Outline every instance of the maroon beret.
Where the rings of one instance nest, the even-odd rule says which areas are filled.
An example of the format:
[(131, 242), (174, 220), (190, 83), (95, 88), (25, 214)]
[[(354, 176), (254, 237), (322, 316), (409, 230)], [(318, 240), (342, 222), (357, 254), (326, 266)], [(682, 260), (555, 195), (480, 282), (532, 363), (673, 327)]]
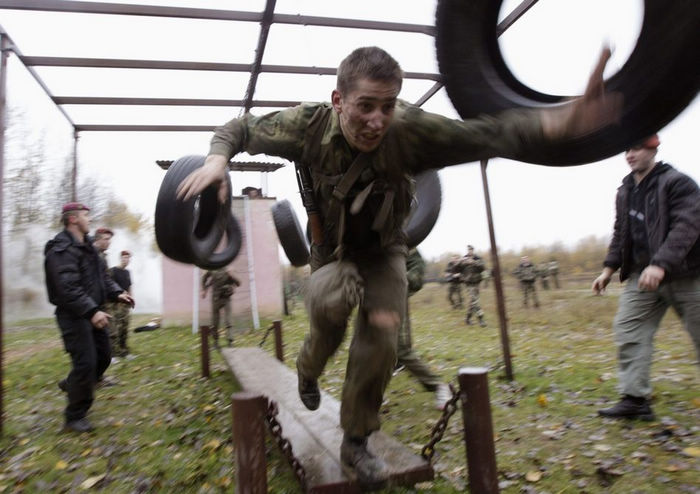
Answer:
[(123, 256), (131, 256), (131, 253), (127, 250), (123, 250), (120, 255)]
[(88, 211), (91, 209), (89, 208), (83, 204), (78, 202), (70, 202), (65, 204), (62, 207), (62, 213), (65, 213), (71, 211), (84, 210)]

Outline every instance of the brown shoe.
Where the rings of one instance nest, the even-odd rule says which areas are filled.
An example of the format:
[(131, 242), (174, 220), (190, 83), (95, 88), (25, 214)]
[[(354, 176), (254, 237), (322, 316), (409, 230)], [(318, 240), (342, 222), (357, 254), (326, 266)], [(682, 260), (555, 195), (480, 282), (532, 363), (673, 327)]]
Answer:
[(386, 465), (382, 459), (374, 455), (367, 449), (367, 437), (359, 438), (344, 435), (340, 451), (341, 460), (344, 465), (353, 469), (357, 477), (358, 482), (362, 488), (372, 490), (381, 488), (386, 485), (389, 475)]

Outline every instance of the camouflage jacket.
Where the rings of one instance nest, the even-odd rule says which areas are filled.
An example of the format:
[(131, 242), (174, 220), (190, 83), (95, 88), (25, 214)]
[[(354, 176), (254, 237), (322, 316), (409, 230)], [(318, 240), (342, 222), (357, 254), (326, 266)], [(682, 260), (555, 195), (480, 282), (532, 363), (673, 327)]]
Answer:
[(464, 283), (471, 285), (479, 284), (482, 279), (482, 274), (485, 268), (485, 263), (481, 257), (477, 255), (470, 256), (466, 255), (459, 261), (461, 268), (462, 276), (461, 278)]
[(223, 302), (229, 299), (234, 294), (234, 286), (240, 286), (240, 281), (236, 278), (232, 276), (224, 269), (219, 269), (221, 270), (207, 271), (202, 278), (202, 289), (205, 290), (211, 287), (212, 289), (212, 296), (215, 301)]
[(425, 266), (425, 262), (418, 250), (414, 248), (409, 251), (406, 262), (406, 266), (408, 286), (408, 295), (411, 296), (422, 288), (424, 280)]
[(530, 262), (524, 263), (521, 262), (513, 272), (514, 276), (522, 282), (534, 282), (537, 277), (537, 270), (535, 265)]
[(445, 279), (450, 283), (461, 283), (461, 267), (459, 261), (449, 261), (446, 267), (445, 274)]
[[(412, 176), (422, 171), (497, 156), (516, 158), (522, 149), (536, 145), (543, 139), (540, 121), (535, 111), (509, 110), (496, 117), (487, 116), (465, 121), (454, 120), (424, 111), (399, 99), (392, 123), (378, 148), (362, 156), (367, 164), (347, 195), (339, 201), (332, 198), (334, 189), (353, 162), (357, 154), (342, 135), (338, 115), (329, 103), (304, 104), (258, 117), (249, 114), (218, 127), (212, 139), (209, 152), (229, 158), (240, 152), (278, 156), (310, 168), (316, 201), (323, 218), (325, 251), (329, 254), (338, 246), (362, 248), (406, 244), (402, 226), (410, 210), (413, 191)], [(341, 210), (336, 217), (329, 212), (337, 210)], [(354, 202), (354, 215), (348, 212)]]

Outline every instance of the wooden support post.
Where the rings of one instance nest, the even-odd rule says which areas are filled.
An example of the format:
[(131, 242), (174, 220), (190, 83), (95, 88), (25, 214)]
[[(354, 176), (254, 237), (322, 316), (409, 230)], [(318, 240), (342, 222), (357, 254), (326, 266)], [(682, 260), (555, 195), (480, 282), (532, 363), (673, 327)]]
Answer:
[(235, 449), (236, 483), (235, 493), (240, 494), (267, 494), (265, 442), (265, 417), (267, 406), (267, 399), (256, 393), (243, 391), (233, 394), (232, 401), (233, 431), (233, 442)]
[(204, 325), (200, 326), (201, 350), (201, 357), (202, 377), (206, 378), (210, 378), (209, 353), (209, 326)]
[(275, 341), (275, 349), (277, 358), (280, 362), (284, 362), (284, 357), (282, 335), (282, 326), (280, 320), (273, 321)]
[(497, 474), (494, 439), (488, 388), (487, 368), (466, 367), (459, 370), (458, 376), (462, 406), (464, 427), (464, 434), (470, 493), (475, 494), (491, 494), (499, 492)]

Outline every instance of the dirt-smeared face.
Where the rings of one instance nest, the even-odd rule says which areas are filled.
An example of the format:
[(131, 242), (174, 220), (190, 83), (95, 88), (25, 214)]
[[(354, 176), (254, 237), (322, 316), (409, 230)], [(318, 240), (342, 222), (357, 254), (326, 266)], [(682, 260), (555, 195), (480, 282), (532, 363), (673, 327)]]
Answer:
[(353, 149), (363, 152), (370, 152), (378, 147), (387, 131), (393, 119), (395, 106), (400, 89), (399, 84), (360, 78), (349, 93), (341, 94), (337, 89), (332, 92), (332, 103), (335, 110), (339, 114), (341, 129), (345, 138)]

